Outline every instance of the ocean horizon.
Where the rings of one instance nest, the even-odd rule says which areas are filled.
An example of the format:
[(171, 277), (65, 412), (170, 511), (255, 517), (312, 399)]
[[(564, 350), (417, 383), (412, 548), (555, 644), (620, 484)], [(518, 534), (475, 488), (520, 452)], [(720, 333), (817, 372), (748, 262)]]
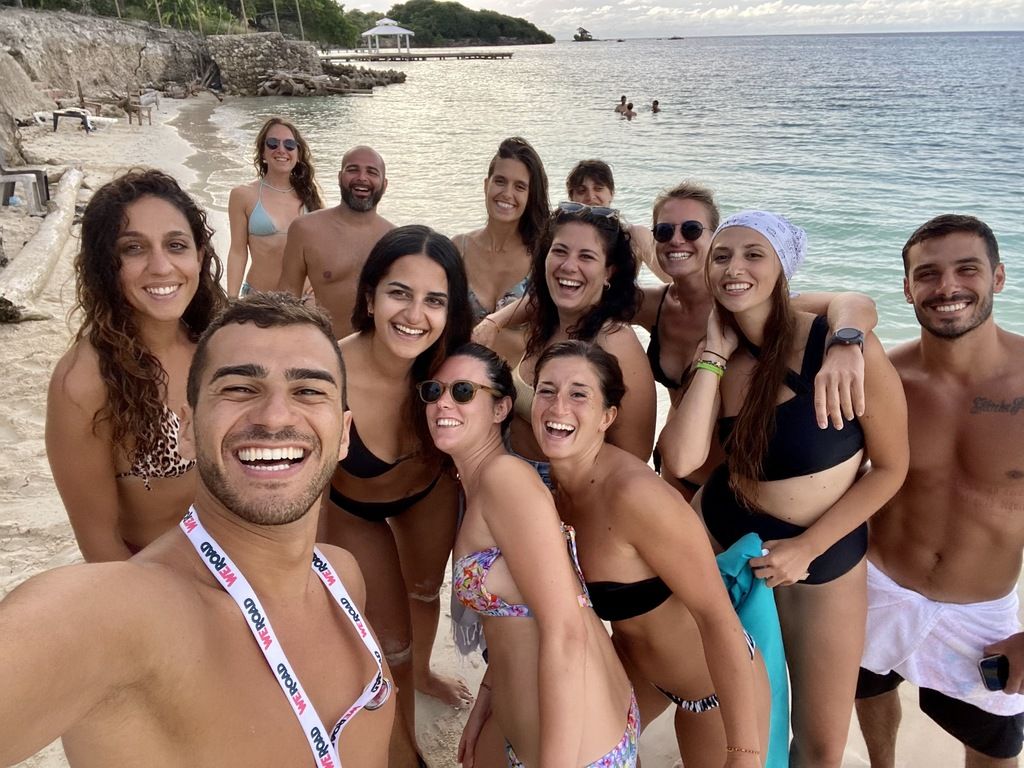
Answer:
[[(809, 230), (808, 263), (792, 282), (795, 290), (858, 290), (873, 296), (879, 307), (878, 335), (888, 346), (919, 335), (912, 309), (903, 301), (901, 247), (912, 231), (931, 216), (947, 212), (972, 213), (993, 227), (1007, 271), (1007, 287), (996, 300), (995, 315), (1001, 326), (1024, 333), (1024, 272), (1017, 268), (1024, 245), (1024, 85), (1024, 32), (986, 31), (708, 36), (677, 40), (642, 38), (507, 47), (515, 56), (506, 60), (381, 63), (373, 68), (402, 68), (408, 82), (377, 89), (372, 97), (230, 98), (214, 109), (207, 124), (177, 126), (200, 152), (188, 162), (200, 175), (193, 192), (215, 211), (226, 211), (229, 189), (254, 177), (250, 159), (256, 131), (267, 116), (280, 113), (297, 123), (309, 142), (328, 205), (337, 204), (336, 171), (344, 150), (359, 143), (374, 146), (385, 158), (390, 185), (378, 210), (397, 224), (426, 223), (450, 236), (480, 226), (484, 222), (483, 181), (490, 158), (503, 137), (520, 134), (532, 142), (546, 164), (552, 203), (565, 198), (564, 178), (575, 161), (595, 156), (612, 164), (617, 185), (615, 203), (629, 221), (650, 225), (651, 204), (659, 191), (689, 178), (714, 188), (723, 214), (756, 206), (778, 211)], [(611, 111), (622, 93), (633, 100), (639, 116), (630, 123)], [(657, 97), (663, 112), (651, 114), (649, 104)], [(226, 256), (226, 239), (217, 243)]]
[[(587, 42), (614, 43), (622, 41), (645, 41), (705, 39), (719, 39), (803, 37), (858, 37), (881, 36), (936, 36), (1024, 34), (1023, 29), (990, 29), (968, 30), (957, 29), (945, 30), (925, 30), (911, 31), (887, 30), (848, 32), (788, 32), (753, 34), (699, 34), (656, 36), (625, 36), (597, 37)], [(515, 50), (523, 46), (512, 44), (497, 44), (486, 46), (472, 46), (476, 48)], [(412, 51), (436, 51), (449, 50), (445, 48), (417, 48), (413, 46)], [(556, 38), (556, 43), (578, 42), (571, 37)]]

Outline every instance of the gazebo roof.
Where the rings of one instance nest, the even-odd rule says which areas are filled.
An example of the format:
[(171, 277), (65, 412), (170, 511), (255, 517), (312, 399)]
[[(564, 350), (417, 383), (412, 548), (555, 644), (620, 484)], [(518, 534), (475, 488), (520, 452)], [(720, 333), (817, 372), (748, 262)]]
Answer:
[(361, 33), (361, 37), (376, 36), (387, 36), (416, 35), (413, 31), (400, 27), (395, 20), (388, 18), (381, 18), (373, 29)]

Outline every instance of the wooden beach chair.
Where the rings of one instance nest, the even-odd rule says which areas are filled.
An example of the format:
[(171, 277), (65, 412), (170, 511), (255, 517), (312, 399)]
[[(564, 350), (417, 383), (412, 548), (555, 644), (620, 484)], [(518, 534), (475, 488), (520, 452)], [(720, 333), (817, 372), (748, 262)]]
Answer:
[(149, 125), (152, 125), (152, 110), (155, 105), (159, 111), (159, 103), (160, 95), (158, 91), (147, 91), (145, 92), (129, 92), (129, 100), (126, 110), (128, 114), (129, 124), (132, 124), (133, 115), (137, 116), (139, 125), (142, 126), (142, 117), (145, 113)]

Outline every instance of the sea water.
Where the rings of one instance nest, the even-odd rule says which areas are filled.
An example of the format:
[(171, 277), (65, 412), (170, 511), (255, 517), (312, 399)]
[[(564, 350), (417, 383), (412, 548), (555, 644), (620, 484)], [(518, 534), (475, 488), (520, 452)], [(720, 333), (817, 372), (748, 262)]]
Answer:
[[(657, 192), (688, 178), (714, 187), (723, 213), (753, 206), (782, 212), (809, 231), (809, 261), (793, 283), (795, 290), (860, 290), (874, 297), (879, 307), (879, 336), (888, 344), (918, 336), (918, 326), (902, 295), (901, 247), (915, 227), (941, 212), (971, 213), (985, 220), (996, 233), (1009, 278), (994, 308), (1000, 325), (1024, 333), (1024, 33), (963, 33), (704, 38), (558, 44), (512, 48), (512, 60), (410, 62), (393, 65), (408, 73), (407, 83), (376, 89), (372, 97), (230, 99), (215, 110), (202, 151), (210, 169), (197, 191), (208, 205), (224, 211), (231, 187), (255, 178), (251, 162), (254, 136), (265, 117), (280, 113), (299, 124), (311, 146), (319, 179), (330, 205), (338, 202), (337, 170), (346, 148), (369, 143), (386, 158), (389, 187), (378, 210), (396, 224), (425, 223), (451, 235), (484, 223), (483, 187), (487, 166), (501, 138), (520, 134), (532, 142), (546, 163), (552, 203), (565, 198), (564, 178), (576, 160), (599, 157), (612, 165), (617, 186), (615, 203), (630, 221), (648, 224)], [(624, 93), (639, 115), (629, 122), (612, 111)], [(651, 100), (660, 99), (662, 113), (650, 113)]]

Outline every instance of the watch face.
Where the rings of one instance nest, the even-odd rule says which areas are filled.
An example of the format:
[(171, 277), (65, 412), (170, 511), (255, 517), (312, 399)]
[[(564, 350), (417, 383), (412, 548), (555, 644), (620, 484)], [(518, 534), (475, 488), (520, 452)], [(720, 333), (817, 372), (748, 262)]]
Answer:
[(858, 330), (850, 328), (843, 328), (837, 330), (834, 335), (837, 340), (843, 343), (851, 344), (854, 343), (860, 343), (863, 339), (863, 334)]

